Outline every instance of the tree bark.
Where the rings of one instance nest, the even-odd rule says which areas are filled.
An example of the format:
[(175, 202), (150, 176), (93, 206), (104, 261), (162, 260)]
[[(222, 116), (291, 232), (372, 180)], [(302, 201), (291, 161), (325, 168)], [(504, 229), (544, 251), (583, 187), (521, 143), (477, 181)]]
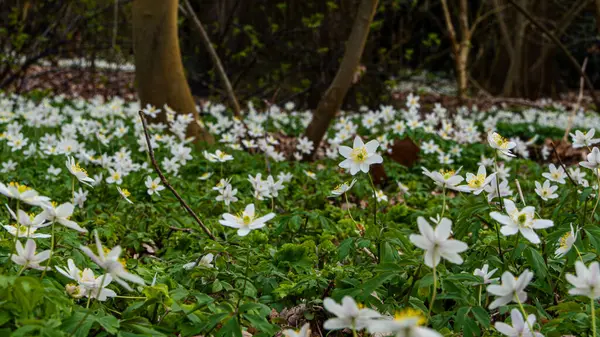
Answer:
[[(165, 103), (176, 112), (182, 114), (192, 113), (195, 121), (188, 126), (187, 135), (195, 137), (196, 141), (213, 142), (212, 136), (201, 126), (196, 106), (186, 79), (181, 59), (177, 26), (178, 0), (134, 0), (132, 9), (133, 41), (135, 64), (135, 71), (138, 95), (143, 106), (149, 104), (162, 109)], [(155, 121), (166, 122), (166, 113), (161, 113)]]
[(446, 0), (441, 0), (442, 7), (447, 29), (451, 44), (455, 62), (455, 70), (458, 90), (457, 95), (460, 102), (464, 102), (467, 92), (468, 78), (467, 73), (468, 57), (470, 49), (471, 30), (470, 30), (468, 22), (468, 5), (466, 0), (459, 0), (459, 27), (461, 31), (461, 38), (459, 42), (452, 21), (449, 8)]
[(305, 160), (312, 160), (332, 120), (340, 109), (344, 99), (352, 83), (353, 78), (359, 64), (366, 42), (374, 15), (378, 4), (378, 0), (361, 0), (350, 35), (346, 43), (346, 49), (339, 68), (334, 79), (318, 104), (312, 120), (305, 132), (305, 136), (314, 143), (314, 149), (311, 154), (305, 156)]

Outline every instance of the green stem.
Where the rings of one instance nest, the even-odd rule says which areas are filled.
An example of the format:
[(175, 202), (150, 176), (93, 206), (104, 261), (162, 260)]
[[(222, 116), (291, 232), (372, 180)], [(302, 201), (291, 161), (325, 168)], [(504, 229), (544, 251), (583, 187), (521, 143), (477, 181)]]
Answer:
[(531, 334), (533, 334), (534, 331), (533, 328), (527, 319), (528, 316), (523, 306), (523, 305), (517, 295), (514, 295), (514, 297), (519, 306), (520, 309), (523, 315), (523, 318), (524, 320), (527, 324)]
[(478, 306), (481, 306), (481, 300), (482, 290), (483, 284), (480, 284), (478, 296)]
[(236, 310), (238, 321), (239, 322), (241, 322), (240, 314), (239, 310), (240, 304), (245, 292), (248, 277), (247, 276), (249, 265), (249, 261), (250, 259), (249, 254), (246, 257), (246, 264), (244, 274), (244, 281), (242, 289), (242, 292), (241, 292), (236, 305)]
[(594, 207), (591, 214), (591, 218), (590, 221), (593, 222), (594, 220), (594, 215), (597, 208), (598, 204), (600, 201), (600, 173), (597, 168), (596, 170), (597, 180), (597, 185), (599, 188), (597, 191), (597, 199)]
[(378, 206), (377, 201), (377, 194), (370, 172), (368, 174), (371, 186), (373, 190), (374, 206), (374, 225), (378, 224), (377, 223), (377, 210)]
[(355, 220), (352, 215), (350, 211), (350, 204), (348, 200), (347, 194), (345, 193), (344, 192), (345, 202), (346, 200), (347, 211), (351, 219), (357, 228), (358, 228), (357, 222)]
[(433, 271), (433, 288), (432, 295), (428, 311), (428, 320), (431, 319), (431, 314), (434, 302), (436, 297), (437, 289), (437, 282), (436, 271), (436, 267), (434, 264)]
[(443, 201), (443, 205), (441, 214), (440, 218), (443, 218), (444, 216), (445, 211), (446, 207), (446, 187), (444, 184), (442, 194)]
[(50, 253), (46, 267), (42, 273), (40, 280), (42, 280), (44, 277), (46, 273), (46, 272), (49, 268), (53, 255), (54, 246), (55, 242), (55, 226), (55, 221), (53, 221), (51, 227), (51, 246)]
[(595, 309), (595, 301), (592, 297), (591, 299), (591, 313), (592, 329), (592, 333), (593, 337), (596, 337), (596, 328)]
[[(91, 311), (89, 308), (91, 301), (92, 296), (88, 296), (88, 299), (86, 307), (87, 311), (83, 318), (81, 319), (73, 331), (68, 337), (72, 337), (77, 331), (89, 315)], [(100, 294), (107, 274), (105, 273), (102, 277), (98, 290), (96, 297), (97, 298)]]
[(18, 278), (26, 268), (28, 264), (29, 263), (25, 263), (19, 271), (17, 275)]

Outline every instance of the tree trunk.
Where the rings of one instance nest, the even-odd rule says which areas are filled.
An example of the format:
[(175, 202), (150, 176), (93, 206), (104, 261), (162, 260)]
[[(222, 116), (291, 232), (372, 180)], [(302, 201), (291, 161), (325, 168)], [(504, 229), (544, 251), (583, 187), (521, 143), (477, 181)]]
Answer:
[(468, 78), (467, 73), (468, 58), (471, 44), (471, 35), (468, 20), (468, 7), (467, 0), (459, 0), (459, 25), (461, 32), (461, 40), (458, 54), (456, 55), (457, 59), (457, 74), (459, 89), (459, 100), (461, 103), (465, 100), (467, 93)]
[(313, 119), (305, 131), (305, 136), (314, 143), (314, 149), (311, 154), (307, 155), (304, 159), (309, 160), (313, 159), (316, 152), (331, 122), (340, 108), (351, 84), (360, 61), (369, 32), (372, 21), (378, 4), (378, 0), (361, 0), (354, 22), (352, 30), (346, 44), (346, 49), (339, 68), (333, 81), (319, 102), (316, 110), (313, 115)]
[[(182, 64), (178, 38), (177, 24), (178, 0), (134, 0), (132, 9), (133, 39), (138, 95), (143, 106), (150, 104), (162, 109), (165, 103), (178, 113), (185, 114), (192, 113), (196, 122), (190, 123), (186, 135), (195, 137), (197, 141), (203, 141), (211, 144), (214, 140), (211, 135), (199, 125), (199, 116), (185, 76)], [(161, 113), (156, 121), (166, 122), (166, 113)]]

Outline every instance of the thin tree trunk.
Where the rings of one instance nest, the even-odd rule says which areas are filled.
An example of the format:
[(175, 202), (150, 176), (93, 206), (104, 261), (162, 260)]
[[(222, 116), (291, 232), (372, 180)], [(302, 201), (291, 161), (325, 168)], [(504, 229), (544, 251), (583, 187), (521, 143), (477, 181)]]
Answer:
[[(521, 95), (518, 86), (515, 88), (515, 81), (519, 79), (519, 75), (522, 69), (523, 57), (523, 48), (526, 24), (523, 15), (516, 13), (517, 17), (516, 16), (515, 33), (516, 31), (513, 42), (514, 49), (510, 59), (510, 64), (504, 84), (503, 91), (503, 97), (517, 96)], [(521, 4), (525, 3), (521, 0)]]
[(461, 32), (461, 41), (458, 56), (457, 64), (459, 91), (459, 100), (463, 103), (467, 93), (467, 88), (468, 82), (467, 69), (468, 59), (470, 48), (470, 39), (471, 37), (468, 20), (468, 7), (467, 0), (459, 0), (459, 25)]
[(209, 37), (201, 22), (195, 13), (189, 1), (190, 0), (183, 0), (187, 11), (187, 15), (194, 23), (201, 36), (202, 42), (209, 52), (209, 54), (218, 74), (223, 86), (224, 86), (231, 104), (235, 116), (239, 117), (241, 109), (231, 84), (217, 53), (213, 47)]
[[(150, 104), (162, 109), (165, 103), (176, 112), (182, 114), (192, 113), (195, 121), (190, 124), (186, 135), (195, 137), (196, 141), (213, 142), (212, 136), (200, 125), (198, 113), (185, 76), (181, 59), (181, 55), (178, 38), (177, 24), (178, 0), (134, 0), (132, 8), (133, 40), (138, 95), (143, 106)], [(166, 113), (160, 113), (156, 121), (166, 122)]]
[(372, 21), (378, 4), (378, 0), (361, 0), (354, 22), (352, 30), (346, 44), (345, 52), (339, 68), (333, 81), (319, 102), (316, 110), (313, 115), (313, 119), (305, 131), (305, 136), (314, 143), (314, 149), (311, 154), (307, 155), (305, 159), (309, 160), (313, 158), (331, 122), (340, 108), (351, 84), (356, 70), (359, 64), (369, 32)]
[(493, 0), (493, 5), (495, 10), (496, 10), (495, 14), (497, 19), (503, 41), (507, 52), (512, 60), (512, 58), (514, 53), (514, 49), (511, 41), (509, 31), (505, 21), (503, 13), (499, 9), (500, 7), (499, 0)]

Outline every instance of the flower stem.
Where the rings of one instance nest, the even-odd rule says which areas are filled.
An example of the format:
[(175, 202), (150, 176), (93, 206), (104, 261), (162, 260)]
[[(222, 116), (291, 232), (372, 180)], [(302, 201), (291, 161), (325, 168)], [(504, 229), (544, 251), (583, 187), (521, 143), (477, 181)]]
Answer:
[(46, 272), (49, 268), (53, 255), (54, 246), (55, 242), (55, 235), (54, 237), (55, 231), (55, 221), (53, 221), (51, 227), (51, 242), (50, 253), (46, 267), (42, 273), (40, 280), (42, 280), (44, 277), (46, 273)]
[(526, 322), (531, 334), (533, 335), (533, 328), (530, 323), (527, 319), (528, 316), (523, 306), (523, 305), (517, 295), (514, 296), (514, 297), (519, 306), (520, 309), (523, 315), (523, 318), (525, 322)]
[[(73, 331), (68, 337), (72, 337), (77, 331), (89, 315), (91, 311), (89, 308), (91, 301), (92, 297), (90, 292), (86, 306), (87, 311), (83, 318), (81, 319)], [(96, 297), (97, 298), (98, 298), (102, 290), (105, 279), (107, 274), (105, 273), (102, 277), (98, 290)]]
[(431, 299), (429, 306), (428, 315), (428, 319), (430, 319), (433, 306), (436, 297), (437, 289), (437, 284), (436, 271), (436, 267), (434, 264), (433, 271), (433, 289)]
[(357, 222), (355, 220), (352, 215), (350, 211), (350, 204), (348, 200), (347, 194), (345, 193), (344, 192), (344, 197), (346, 202), (347, 210), (348, 213), (351, 219), (357, 228), (358, 228)]
[(246, 264), (244, 274), (244, 281), (241, 294), (240, 295), (237, 302), (236, 307), (236, 311), (238, 319), (238, 322), (241, 322), (240, 314), (239, 309), (241, 301), (245, 292), (248, 277), (247, 276), (249, 264), (249, 258), (250, 260), (249, 253), (246, 257)]
[[(597, 193), (597, 199), (594, 207), (591, 214), (591, 218), (590, 221), (593, 222), (594, 220), (595, 211), (596, 211), (598, 204), (600, 201), (600, 189), (598, 189), (596, 195)], [(596, 170), (597, 180), (597, 186), (600, 187), (600, 173), (597, 168)]]
[(446, 187), (444, 184), (442, 192), (443, 204), (442, 210), (440, 218), (443, 218), (444, 216), (445, 211), (446, 207)]
[(374, 225), (378, 224), (377, 223), (377, 207), (378, 209), (377, 200), (377, 194), (370, 171), (368, 174), (371, 186), (373, 191), (374, 207)]
[(15, 276), (18, 277), (19, 277), (26, 268), (28, 264), (29, 263), (25, 263), (19, 271), (17, 275)]
[(482, 290), (483, 284), (480, 284), (478, 296), (478, 306), (481, 306), (481, 300)]
[(592, 331), (592, 336), (595, 337), (596, 337), (596, 328), (595, 305), (595, 301), (592, 297), (591, 299), (591, 313)]

